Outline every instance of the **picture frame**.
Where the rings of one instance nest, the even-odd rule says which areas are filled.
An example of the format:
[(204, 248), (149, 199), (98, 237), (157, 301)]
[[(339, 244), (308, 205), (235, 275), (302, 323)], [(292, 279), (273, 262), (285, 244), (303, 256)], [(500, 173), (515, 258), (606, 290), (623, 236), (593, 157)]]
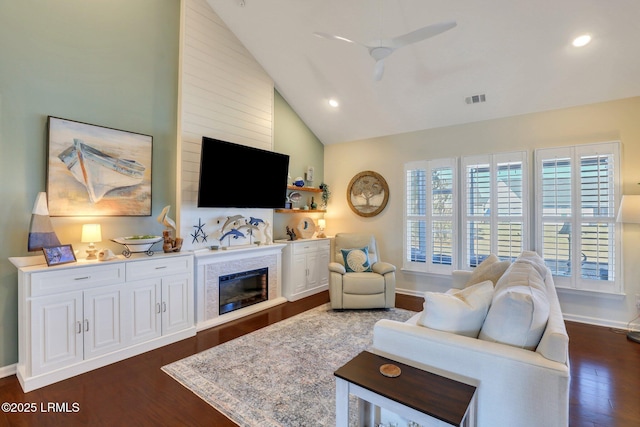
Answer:
[(377, 215), (384, 210), (388, 202), (389, 196), (389, 188), (385, 179), (378, 173), (371, 171), (364, 171), (355, 175), (350, 182), (347, 188), (347, 199), (349, 206), (353, 212), (362, 217), (372, 217)]
[(74, 251), (71, 244), (64, 244), (66, 245), (51, 246), (43, 247), (42, 250), (46, 261), (48, 266), (51, 266), (65, 264), (75, 262), (77, 261)]
[(153, 136), (100, 126), (51, 116), (47, 118), (47, 192), (49, 215), (55, 217), (66, 216), (151, 216), (152, 164)]

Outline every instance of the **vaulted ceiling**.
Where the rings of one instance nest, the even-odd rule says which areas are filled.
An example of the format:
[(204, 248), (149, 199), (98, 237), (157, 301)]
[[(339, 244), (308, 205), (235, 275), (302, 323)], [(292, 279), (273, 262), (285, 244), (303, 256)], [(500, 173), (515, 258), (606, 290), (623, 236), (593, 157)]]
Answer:
[[(640, 0), (492, 0), (488, 1), (468, 0), (206, 0), (213, 9), (274, 80), (276, 88), (324, 145), (587, 104), (640, 95)], [(323, 32), (341, 36), (365, 44), (374, 40), (391, 38), (442, 21), (456, 21), (456, 28), (397, 50), (385, 60), (385, 72), (380, 82), (373, 79), (375, 61), (364, 46), (339, 40), (316, 37), (313, 32)], [(592, 42), (580, 49), (570, 45), (574, 37), (585, 33), (592, 35)], [(467, 103), (467, 98), (485, 94), (486, 103)], [(341, 104), (336, 108), (327, 105), (331, 97)]]

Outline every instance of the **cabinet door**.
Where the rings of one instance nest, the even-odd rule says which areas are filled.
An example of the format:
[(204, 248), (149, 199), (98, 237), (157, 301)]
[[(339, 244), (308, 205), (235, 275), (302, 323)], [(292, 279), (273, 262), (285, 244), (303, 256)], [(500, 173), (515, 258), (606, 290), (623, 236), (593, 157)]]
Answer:
[(328, 265), (330, 261), (330, 249), (328, 245), (324, 246), (320, 246), (318, 250), (317, 262), (318, 280), (318, 286), (328, 286), (329, 282), (329, 274)]
[(118, 285), (119, 286), (85, 291), (84, 294), (84, 317), (82, 326), (84, 334), (84, 359), (89, 359), (118, 349), (124, 346), (124, 341), (121, 329), (121, 314), (122, 286)]
[(161, 279), (150, 279), (129, 283), (125, 292), (125, 296), (126, 306), (123, 319), (125, 336), (128, 345), (144, 342), (157, 337), (161, 336), (161, 309), (162, 305), (161, 296)]
[(317, 252), (307, 254), (307, 279), (306, 288), (307, 290), (312, 289), (317, 287), (319, 282), (319, 269), (318, 256)]
[(31, 368), (31, 375), (36, 375), (83, 361), (83, 340), (82, 321), (83, 317), (82, 302), (82, 292), (71, 292), (59, 295), (36, 298), (31, 301), (32, 363)]
[(174, 332), (190, 327), (193, 323), (193, 314), (191, 310), (190, 295), (191, 293), (190, 278), (183, 275), (178, 275), (162, 278), (162, 301), (161, 305), (162, 317), (162, 334), (166, 334)]
[(306, 289), (307, 279), (307, 254), (294, 254), (292, 258), (292, 265), (291, 263), (292, 272), (291, 276), (292, 280), (292, 294), (295, 295), (302, 292)]

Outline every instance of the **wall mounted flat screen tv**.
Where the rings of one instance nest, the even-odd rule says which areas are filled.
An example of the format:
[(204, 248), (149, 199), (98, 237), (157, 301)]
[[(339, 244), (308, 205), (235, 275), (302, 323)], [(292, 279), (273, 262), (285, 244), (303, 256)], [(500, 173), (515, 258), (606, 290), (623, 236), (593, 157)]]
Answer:
[(288, 155), (219, 140), (203, 136), (202, 142), (198, 199), (197, 207), (238, 208), (281, 208), (285, 206), (289, 160)]

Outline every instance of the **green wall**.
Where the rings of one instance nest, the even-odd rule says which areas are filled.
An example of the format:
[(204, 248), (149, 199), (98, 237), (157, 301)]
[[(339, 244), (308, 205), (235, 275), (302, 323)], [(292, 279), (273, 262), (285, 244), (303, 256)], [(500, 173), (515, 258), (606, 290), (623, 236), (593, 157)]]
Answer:
[(320, 141), (309, 129), (278, 91), (275, 91), (274, 104), (274, 151), (289, 154), (290, 158), (289, 173), (293, 179), (299, 176), (304, 177), (308, 166), (314, 166), (314, 177), (313, 186), (318, 187), (324, 178), (324, 146)]
[[(0, 0), (0, 219), (0, 351), (0, 368), (17, 362), (17, 271), (8, 261), (7, 257), (29, 255), (26, 246), (32, 207), (38, 192), (46, 190), (46, 120), (49, 115), (146, 134), (153, 135), (152, 193), (153, 197), (152, 216), (139, 218), (97, 218), (103, 225), (103, 240), (141, 229), (159, 230), (155, 218), (165, 204), (175, 205), (178, 63), (180, 0), (120, 0), (98, 1), (76, 0)], [(54, 228), (63, 243), (78, 244), (82, 218), (53, 218)]]
[[(304, 177), (308, 166), (314, 166), (314, 179), (312, 185), (317, 187), (324, 181), (324, 146), (320, 141), (308, 128), (279, 92), (275, 91), (274, 104), (274, 151), (290, 155), (289, 174), (293, 180), (299, 176)], [(273, 239), (287, 239), (286, 226), (295, 223), (297, 217), (304, 216), (320, 217), (322, 214), (307, 214), (303, 212), (295, 215), (275, 213), (273, 223)], [(320, 203), (319, 196), (315, 200)]]

